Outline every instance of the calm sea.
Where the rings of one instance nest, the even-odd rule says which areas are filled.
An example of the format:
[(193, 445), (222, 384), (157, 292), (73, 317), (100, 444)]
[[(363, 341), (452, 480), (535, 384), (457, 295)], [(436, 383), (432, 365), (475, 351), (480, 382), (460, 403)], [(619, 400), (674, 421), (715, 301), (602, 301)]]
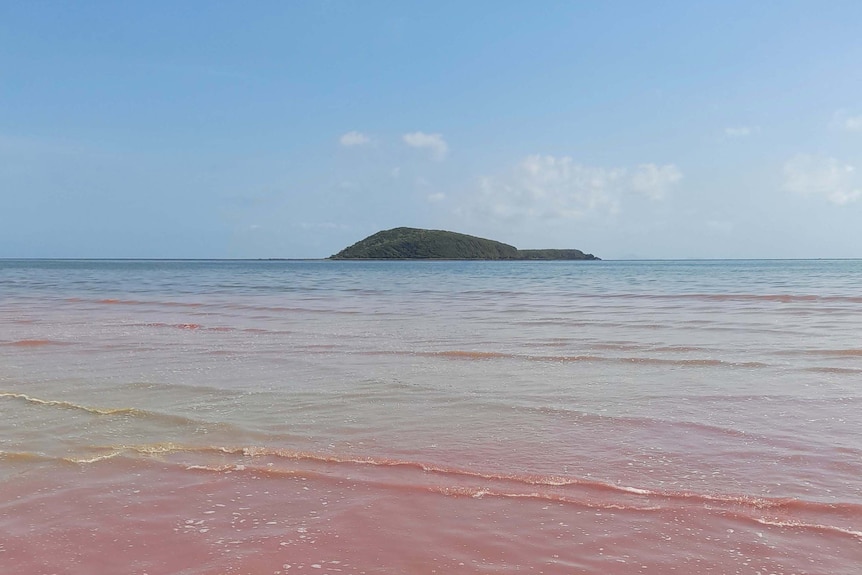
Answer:
[(21, 574), (449, 574), (859, 574), (862, 570), (862, 261), (546, 262), (0, 261), (0, 573)]

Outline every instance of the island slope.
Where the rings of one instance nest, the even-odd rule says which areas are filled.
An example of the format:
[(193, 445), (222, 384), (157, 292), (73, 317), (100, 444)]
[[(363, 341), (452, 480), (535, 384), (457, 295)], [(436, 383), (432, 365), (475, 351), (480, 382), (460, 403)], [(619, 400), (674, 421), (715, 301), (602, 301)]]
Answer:
[(519, 250), (513, 246), (492, 240), (449, 231), (400, 227), (378, 232), (352, 245), (333, 255), (330, 259), (421, 259), (516, 260), (599, 260), (595, 256), (575, 249)]

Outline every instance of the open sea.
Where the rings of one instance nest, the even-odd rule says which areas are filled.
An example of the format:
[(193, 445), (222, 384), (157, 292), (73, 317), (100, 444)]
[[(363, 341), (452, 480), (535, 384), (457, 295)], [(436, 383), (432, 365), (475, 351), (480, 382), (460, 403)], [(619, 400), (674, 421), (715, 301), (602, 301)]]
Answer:
[(862, 261), (453, 262), (449, 261), (130, 261), (0, 260), (0, 573), (21, 575), (570, 574), (859, 575), (862, 571)]

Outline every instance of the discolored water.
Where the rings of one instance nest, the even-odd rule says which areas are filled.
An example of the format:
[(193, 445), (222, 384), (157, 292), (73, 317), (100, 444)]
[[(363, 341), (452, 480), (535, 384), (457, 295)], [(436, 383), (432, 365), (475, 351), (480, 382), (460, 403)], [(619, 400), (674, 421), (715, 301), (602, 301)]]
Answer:
[(2, 261), (0, 270), (0, 573), (258, 574), (327, 573), (838, 574), (858, 575), (862, 554), (862, 261), (556, 262), (350, 262)]

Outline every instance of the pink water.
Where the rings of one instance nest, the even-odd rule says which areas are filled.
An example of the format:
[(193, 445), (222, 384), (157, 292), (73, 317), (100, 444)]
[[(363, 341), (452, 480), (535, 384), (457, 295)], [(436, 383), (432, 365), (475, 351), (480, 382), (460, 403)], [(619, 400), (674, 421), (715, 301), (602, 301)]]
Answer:
[(188, 575), (310, 573), (859, 574), (862, 557), (862, 296), (859, 262), (613, 263), (552, 265), (463, 263), (247, 262), (0, 262), (0, 573)]

